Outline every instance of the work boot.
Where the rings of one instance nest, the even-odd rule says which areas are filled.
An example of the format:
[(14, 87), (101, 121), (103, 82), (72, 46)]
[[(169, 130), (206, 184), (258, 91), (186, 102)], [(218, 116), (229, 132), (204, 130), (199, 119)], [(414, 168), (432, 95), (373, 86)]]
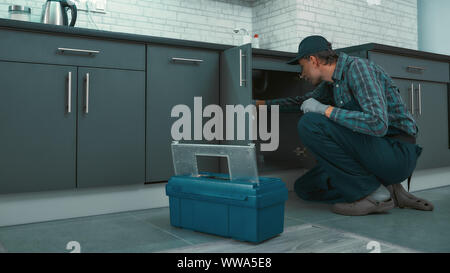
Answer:
[(427, 211), (432, 211), (434, 208), (433, 204), (425, 199), (419, 198), (406, 191), (400, 183), (396, 184), (390, 185), (387, 188), (391, 195), (391, 197), (394, 201), (396, 206), (400, 208), (410, 208)]

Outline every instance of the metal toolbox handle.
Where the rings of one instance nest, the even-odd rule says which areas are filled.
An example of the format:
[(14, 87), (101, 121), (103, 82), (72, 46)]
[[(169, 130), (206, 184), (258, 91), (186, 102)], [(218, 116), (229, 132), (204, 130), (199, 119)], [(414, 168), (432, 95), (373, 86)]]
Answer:
[(230, 182), (233, 182), (233, 180), (242, 179), (252, 183), (259, 183), (256, 161), (255, 144), (251, 142), (248, 146), (236, 145), (198, 144), (193, 144), (179, 143), (177, 140), (171, 143), (173, 163), (175, 172), (175, 175), (186, 175), (196, 177), (201, 177), (202, 175), (198, 173), (197, 159), (196, 156), (209, 156), (226, 157), (228, 161), (228, 165)]

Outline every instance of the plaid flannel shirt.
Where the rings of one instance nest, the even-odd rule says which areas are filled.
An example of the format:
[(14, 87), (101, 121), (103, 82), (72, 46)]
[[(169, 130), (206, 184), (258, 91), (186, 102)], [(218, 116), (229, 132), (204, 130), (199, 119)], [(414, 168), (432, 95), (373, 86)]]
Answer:
[[(267, 105), (279, 104), (281, 111), (294, 108), (298, 109), (305, 99), (314, 98), (324, 104), (335, 106), (330, 115), (330, 119), (354, 131), (375, 136), (381, 137), (387, 134), (389, 129), (393, 127), (413, 136), (417, 136), (418, 128), (414, 119), (408, 110), (401, 97), (400, 92), (391, 78), (381, 67), (366, 59), (350, 56), (341, 52), (337, 61), (335, 70), (332, 76), (333, 83), (323, 81), (312, 91), (300, 96), (270, 100), (265, 101)], [(361, 108), (361, 111), (350, 110), (343, 108), (345, 104), (351, 101), (353, 96)]]

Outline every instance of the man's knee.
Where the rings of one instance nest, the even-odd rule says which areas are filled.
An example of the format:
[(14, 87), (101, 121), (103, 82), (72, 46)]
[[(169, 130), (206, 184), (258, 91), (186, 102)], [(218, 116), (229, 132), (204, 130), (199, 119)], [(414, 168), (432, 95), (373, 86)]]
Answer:
[(297, 125), (297, 127), (299, 134), (302, 139), (308, 137), (308, 134), (313, 132), (317, 134), (318, 133), (320, 133), (320, 128), (319, 124), (320, 124), (327, 120), (327, 119), (324, 115), (317, 113), (311, 112), (307, 112), (301, 117)]

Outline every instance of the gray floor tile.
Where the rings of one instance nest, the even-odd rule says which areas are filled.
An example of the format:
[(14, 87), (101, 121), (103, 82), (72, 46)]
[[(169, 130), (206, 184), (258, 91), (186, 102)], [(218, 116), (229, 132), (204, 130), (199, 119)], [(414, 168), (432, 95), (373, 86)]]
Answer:
[(387, 213), (370, 215), (358, 217), (350, 217), (347, 219), (337, 219), (323, 222), (322, 225), (354, 233), (389, 242), (398, 245), (425, 252), (450, 252), (450, 236), (448, 235), (450, 228), (450, 215), (447, 210), (442, 210), (438, 207), (432, 212), (427, 212), (408, 209), (404, 209), (394, 208)]
[(129, 213), (133, 216), (140, 220), (150, 224), (160, 229), (165, 231), (173, 236), (178, 238), (184, 240), (190, 244), (196, 244), (214, 241), (223, 239), (223, 237), (218, 236), (211, 234), (204, 233), (182, 228), (172, 226), (170, 223), (170, 211), (168, 207), (160, 208), (139, 211), (135, 213)]
[[(168, 206), (167, 208), (161, 208), (139, 211), (135, 213), (129, 213), (132, 215), (143, 221), (144, 221), (164, 230), (176, 237), (181, 238), (185, 240), (191, 244), (199, 244), (203, 243), (212, 242), (225, 239), (224, 237), (218, 236), (211, 234), (199, 232), (194, 231), (182, 228), (171, 226), (170, 223), (169, 213), (170, 213)], [(298, 219), (292, 218), (285, 216), (284, 226), (287, 227), (295, 225), (303, 224), (306, 223)]]
[[(309, 224), (300, 225), (287, 227), (283, 233), (273, 238), (258, 244), (237, 241), (232, 239), (217, 241), (219, 242), (201, 244), (173, 249), (162, 251), (162, 252), (195, 253), (265, 253), (269, 252), (284, 253), (362, 253), (367, 253), (373, 250), (367, 248), (369, 242), (374, 240), (322, 227)], [(389, 252), (414, 252), (405, 248), (379, 243), (379, 250)]]
[(81, 247), (81, 252), (104, 252), (119, 251), (122, 249), (138, 248), (144, 245), (146, 250), (153, 251), (187, 245), (189, 244), (155, 227), (127, 214), (114, 214), (110, 215), (105, 215), (64, 220), (25, 225), (0, 228), (0, 241), (7, 252), (69, 252), (66, 248), (68, 241), (76, 241), (80, 243)]
[(288, 216), (285, 214), (284, 223), (284, 227), (285, 229), (292, 226), (295, 226), (303, 224), (307, 224), (308, 223), (301, 220), (294, 218), (292, 218)]
[[(165, 208), (160, 208), (130, 212), (129, 214), (139, 219), (149, 223), (168, 232), (174, 236), (181, 238), (193, 244), (197, 244), (222, 240), (224, 237), (214, 235), (190, 230), (172, 226), (170, 224), (170, 211), (169, 207), (163, 207)], [(284, 226), (287, 227), (294, 225), (304, 224), (305, 222), (295, 217), (287, 217), (288, 213), (285, 211), (285, 219)]]
[(291, 218), (303, 221), (309, 223), (318, 223), (335, 219), (344, 219), (350, 216), (337, 215), (330, 211), (330, 205), (316, 202), (305, 201), (301, 199), (293, 192), (289, 192), (289, 198), (286, 203), (285, 210), (285, 215)]
[(437, 202), (439, 204), (440, 208), (440, 209), (450, 211), (450, 187), (448, 186), (446, 187), (441, 187), (433, 189), (426, 190), (415, 192), (413, 192), (413, 194), (419, 197), (426, 199), (434, 204)]
[(6, 250), (0, 242), (0, 253), (6, 253), (7, 251)]
[(287, 215), (306, 222), (315, 223), (361, 235), (425, 252), (450, 252), (450, 237), (448, 233), (450, 229), (450, 187), (442, 187), (438, 188), (416, 192), (412, 193), (419, 197), (427, 199), (434, 204), (435, 210), (431, 212), (396, 208), (386, 213), (363, 216), (359, 217), (341, 216), (334, 214), (328, 210), (330, 205), (310, 202), (301, 200), (295, 195), (289, 196), (288, 211)]

